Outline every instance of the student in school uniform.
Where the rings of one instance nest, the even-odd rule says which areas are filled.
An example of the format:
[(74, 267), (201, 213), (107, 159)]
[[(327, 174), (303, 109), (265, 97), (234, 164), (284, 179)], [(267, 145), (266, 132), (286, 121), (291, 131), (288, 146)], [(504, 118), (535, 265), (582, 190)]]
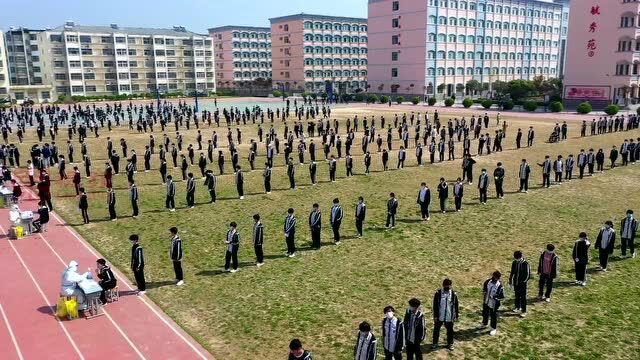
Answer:
[(396, 198), (394, 193), (390, 193), (390, 197), (387, 202), (387, 211), (386, 228), (394, 228), (395, 226), (395, 222), (398, 206), (398, 201)]
[(206, 186), (210, 196), (210, 203), (215, 203), (216, 201), (216, 185), (217, 181), (215, 176), (212, 170), (208, 169), (207, 169), (205, 173), (205, 178), (204, 185)]
[(107, 304), (106, 291), (115, 288), (117, 284), (117, 280), (109, 266), (106, 264), (106, 260), (101, 258), (96, 261), (97, 268), (96, 269), (96, 274), (99, 280), (98, 283), (102, 289), (100, 296), (100, 300), (103, 305)]
[(635, 258), (636, 254), (634, 241), (636, 235), (638, 222), (634, 217), (634, 212), (630, 209), (626, 211), (626, 216), (622, 219), (620, 229), (621, 242), (622, 242), (621, 248), (623, 257), (627, 257), (627, 248), (628, 248), (632, 257)]
[(542, 167), (542, 174), (543, 178), (542, 182), (542, 186), (545, 187), (549, 188), (550, 186), (550, 175), (552, 170), (552, 166), (549, 155), (546, 155), (544, 160), (543, 163), (538, 163), (538, 166)]
[(509, 286), (513, 288), (515, 296), (514, 297), (514, 313), (521, 313), (520, 317), (526, 317), (527, 313), (527, 285), (530, 278), (530, 266), (528, 262), (524, 257), (521, 251), (514, 251), (514, 259), (512, 263), (509, 279)]
[(76, 193), (76, 195), (79, 195), (79, 189), (81, 181), (81, 175), (79, 170), (77, 166), (75, 166), (73, 167), (74, 173), (72, 181), (73, 182)]
[(175, 275), (176, 279), (176, 285), (180, 286), (184, 284), (183, 275), (182, 262), (183, 258), (182, 245), (182, 241), (178, 233), (177, 227), (170, 228), (170, 233), (172, 237), (170, 241), (170, 258), (172, 261)]
[(317, 182), (317, 175), (316, 177), (317, 171), (317, 166), (316, 161), (311, 160), (309, 167), (310, 177), (310, 179), (313, 187), (314, 186), (315, 186)]
[(131, 260), (130, 265), (132, 272), (133, 272), (137, 287), (137, 294), (141, 296), (145, 294), (146, 290), (146, 282), (144, 272), (144, 268), (145, 264), (144, 259), (144, 252), (143, 248), (139, 243), (139, 236), (136, 234), (132, 234), (129, 238), (132, 244), (131, 253)]
[(195, 204), (195, 191), (196, 187), (195, 183), (194, 174), (192, 173), (188, 173), (187, 178), (186, 194), (186, 198), (187, 206), (190, 208), (194, 208)]
[(505, 174), (505, 170), (501, 162), (498, 162), (496, 168), (493, 173), (494, 181), (496, 189), (496, 195), (498, 199), (503, 199), (504, 197), (504, 192), (503, 185)]
[(264, 187), (266, 195), (271, 193), (271, 182), (272, 170), (268, 162), (265, 162), (265, 167), (262, 174), (264, 181)]
[(431, 199), (431, 192), (426, 183), (422, 181), (418, 195), (417, 199), (417, 203), (420, 208), (422, 220), (430, 220), (429, 210)]
[(397, 318), (395, 315), (395, 309), (391, 306), (386, 306), (383, 311), (385, 316), (382, 322), (382, 340), (385, 360), (402, 360), (402, 353), (405, 347), (404, 325), (401, 319)]
[(264, 254), (263, 250), (264, 238), (264, 228), (261, 222), (259, 213), (253, 216), (254, 223), (252, 235), (253, 245), (254, 243), (254, 249), (256, 257), (256, 266), (259, 267), (264, 264)]
[(539, 299), (550, 302), (550, 297), (553, 287), (554, 279), (557, 277), (558, 257), (555, 253), (555, 245), (551, 244), (547, 244), (545, 252), (544, 250), (540, 257), (538, 265), (539, 285), (539, 290), (538, 295)]
[(312, 205), (312, 210), (309, 216), (309, 224), (311, 233), (312, 243), (312, 247), (315, 249), (319, 249), (321, 245), (321, 213), (319, 207), (320, 206), (316, 203)]
[(239, 197), (240, 200), (244, 199), (244, 175), (239, 165), (236, 167), (235, 180), (236, 186)]
[(289, 351), (288, 360), (312, 360), (311, 353), (304, 349), (300, 340), (298, 339), (293, 339), (289, 345)]
[(439, 340), (440, 329), (444, 324), (447, 334), (447, 347), (450, 351), (454, 349), (454, 322), (458, 321), (459, 307), (457, 293), (452, 288), (452, 281), (449, 279), (444, 279), (442, 288), (437, 290), (433, 299), (433, 317), (434, 321), (433, 340), (433, 347), (437, 348)]
[(482, 324), (485, 328), (489, 324), (491, 328), (489, 335), (495, 336), (497, 332), (497, 316), (501, 301), (505, 297), (503, 287), (500, 281), (501, 275), (500, 271), (495, 271), (490, 279), (486, 280), (483, 285), (483, 303), (482, 318), (483, 316)]
[(376, 360), (377, 354), (377, 340), (373, 333), (372, 333), (370, 324), (366, 321), (359, 324), (359, 331), (357, 335), (356, 344), (354, 348), (354, 360)]
[(437, 187), (438, 195), (440, 203), (440, 210), (442, 213), (446, 213), (446, 202), (449, 194), (448, 185), (445, 179), (446, 178), (440, 178), (440, 182)]
[(528, 191), (528, 187), (529, 177), (531, 170), (529, 164), (528, 164), (526, 159), (522, 159), (521, 163), (519, 167), (519, 176), (520, 184), (519, 191), (525, 193), (529, 192)]
[(287, 247), (287, 252), (286, 250), (285, 256), (290, 257), (295, 257), (295, 250), (296, 252), (295, 243), (295, 237), (296, 219), (294, 215), (294, 208), (288, 208), (287, 215), (284, 222), (284, 234)]
[(407, 360), (422, 360), (422, 352), (420, 344), (424, 341), (426, 333), (426, 327), (424, 315), (420, 308), (421, 303), (419, 299), (413, 298), (409, 300), (409, 307), (405, 313), (404, 322), (404, 330), (407, 356)]
[[(240, 242), (240, 237), (237, 230), (237, 225), (235, 222), (231, 222), (226, 236), (225, 243), (227, 247), (225, 255), (225, 262), (224, 271), (234, 273), (238, 271), (238, 254)], [(230, 264), (232, 266), (230, 269)]]
[(343, 218), (343, 209), (339, 203), (339, 199), (335, 198), (333, 201), (333, 205), (331, 209), (330, 225), (331, 225), (334, 237), (335, 244), (338, 245), (340, 244), (340, 230), (341, 222)]
[(453, 190), (454, 200), (456, 212), (458, 212), (461, 210), (462, 202), (464, 194), (464, 183), (461, 178), (457, 178), (456, 182), (454, 185)]
[(588, 241), (586, 232), (581, 232), (579, 235), (579, 239), (575, 242), (572, 253), (572, 257), (575, 263), (574, 264), (576, 283), (577, 285), (586, 286), (587, 282), (587, 266), (589, 262), (589, 249), (592, 244)]
[(116, 204), (116, 196), (115, 192), (112, 188), (108, 188), (107, 191), (107, 202), (110, 220), (112, 221), (116, 220), (116, 212), (115, 208)]
[(615, 242), (615, 232), (613, 228), (613, 223), (610, 221), (606, 221), (603, 226), (600, 230), (596, 240), (595, 246), (598, 250), (599, 254), (599, 262), (600, 264), (599, 269), (606, 272), (609, 259), (609, 256), (613, 253)]
[(173, 180), (171, 175), (167, 175), (166, 182), (166, 199), (165, 203), (167, 210), (168, 208), (170, 212), (175, 212), (175, 184)]
[(487, 173), (487, 170), (483, 168), (479, 177), (478, 180), (479, 200), (481, 204), (486, 205), (487, 200), (487, 196), (489, 184), (489, 177)]
[(363, 197), (360, 196), (358, 199), (358, 203), (356, 205), (355, 217), (356, 219), (356, 229), (358, 234), (358, 238), (363, 236), (363, 224), (366, 217), (366, 205), (364, 201)]
[(81, 212), (83, 219), (83, 223), (88, 225), (90, 221), (88, 213), (88, 198), (86, 193), (84, 187), (82, 187), (78, 190), (80, 191), (79, 200), (79, 206), (78, 206)]

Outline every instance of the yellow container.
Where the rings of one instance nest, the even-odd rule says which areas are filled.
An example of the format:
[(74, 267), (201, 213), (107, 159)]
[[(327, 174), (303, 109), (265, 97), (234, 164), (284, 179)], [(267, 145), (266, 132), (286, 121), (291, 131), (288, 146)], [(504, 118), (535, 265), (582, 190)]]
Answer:
[(24, 235), (24, 227), (20, 226), (16, 226), (15, 228), (15, 232), (16, 236), (18, 239), (23, 237)]

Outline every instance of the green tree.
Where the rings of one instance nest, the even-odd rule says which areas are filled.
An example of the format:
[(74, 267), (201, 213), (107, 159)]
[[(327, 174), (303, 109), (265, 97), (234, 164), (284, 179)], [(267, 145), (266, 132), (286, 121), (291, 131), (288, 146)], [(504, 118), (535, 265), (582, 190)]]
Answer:
[(462, 101), (463, 106), (466, 108), (470, 108), (473, 104), (473, 101), (469, 96)]
[(534, 90), (534, 86), (532, 82), (527, 80), (511, 80), (507, 85), (507, 91), (511, 98), (515, 101), (527, 96)]
[(508, 85), (506, 82), (502, 81), (496, 81), (492, 83), (492, 90), (496, 92), (496, 93), (500, 95), (508, 93)]
[(456, 86), (456, 92), (461, 93), (459, 92), (464, 92), (465, 88), (465, 85), (460, 83), (459, 82)]
[(478, 81), (473, 79), (466, 82), (466, 90), (468, 94), (474, 94), (478, 92), (482, 91), (482, 84)]

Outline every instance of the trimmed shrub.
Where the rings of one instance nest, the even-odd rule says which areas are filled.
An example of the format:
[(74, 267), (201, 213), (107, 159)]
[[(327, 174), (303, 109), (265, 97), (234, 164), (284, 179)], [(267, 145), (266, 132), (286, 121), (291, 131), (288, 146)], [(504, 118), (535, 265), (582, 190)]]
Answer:
[(402, 96), (398, 96), (396, 99), (397, 104), (402, 104), (405, 100), (406, 99)]
[(412, 104), (416, 105), (420, 103), (421, 99), (421, 98), (417, 96), (413, 96), (411, 100)]
[(279, 90), (273, 90), (272, 94), (273, 94), (274, 97), (278, 98), (282, 96), (282, 92)]
[(389, 102), (389, 97), (386, 95), (382, 95), (380, 98), (380, 102), (381, 104), (385, 104)]
[(515, 105), (513, 101), (511, 99), (503, 104), (503, 109), (506, 110), (511, 110), (513, 109)]
[(559, 101), (554, 101), (549, 104), (549, 107), (550, 111), (555, 112), (559, 112), (563, 111), (563, 104)]
[(428, 105), (431, 106), (435, 105), (437, 101), (436, 98), (432, 97), (428, 99)]
[(528, 111), (534, 111), (538, 108), (538, 104), (534, 101), (528, 101), (523, 104), (523, 108)]
[(587, 114), (591, 112), (592, 110), (592, 105), (588, 102), (584, 102), (580, 104), (579, 104), (576, 110), (578, 113), (583, 114)]
[(364, 94), (360, 92), (361, 93), (356, 93), (354, 97), (354, 99), (356, 102), (360, 102), (364, 101), (365, 96)]
[(619, 112), (620, 109), (618, 105), (612, 104), (608, 106), (604, 109), (604, 112), (610, 116), (615, 115)]
[(473, 104), (473, 100), (471, 98), (467, 97), (468, 98), (463, 99), (462, 103), (465, 108), (470, 108)]
[(550, 96), (549, 101), (552, 102), (562, 102), (562, 98), (561, 96), (556, 94), (557, 95), (554, 95)]
[(455, 101), (455, 100), (451, 98), (446, 98), (444, 102), (446, 107), (450, 107), (454, 105)]
[(481, 105), (486, 109), (490, 109), (492, 107), (493, 103), (493, 101), (489, 99), (486, 99), (482, 101)]
[(377, 95), (373, 94), (369, 94), (367, 100), (371, 103), (377, 103), (379, 99)]

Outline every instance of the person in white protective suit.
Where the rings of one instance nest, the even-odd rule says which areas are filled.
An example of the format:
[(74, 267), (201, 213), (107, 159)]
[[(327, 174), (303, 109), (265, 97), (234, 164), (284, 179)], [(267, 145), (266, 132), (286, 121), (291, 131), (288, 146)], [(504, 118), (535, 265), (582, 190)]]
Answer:
[(61, 281), (61, 296), (76, 296), (78, 305), (78, 310), (86, 310), (87, 307), (86, 300), (84, 293), (78, 286), (78, 282), (91, 277), (91, 272), (86, 272), (82, 274), (77, 273), (78, 265), (77, 261), (72, 260), (69, 265), (62, 274)]

